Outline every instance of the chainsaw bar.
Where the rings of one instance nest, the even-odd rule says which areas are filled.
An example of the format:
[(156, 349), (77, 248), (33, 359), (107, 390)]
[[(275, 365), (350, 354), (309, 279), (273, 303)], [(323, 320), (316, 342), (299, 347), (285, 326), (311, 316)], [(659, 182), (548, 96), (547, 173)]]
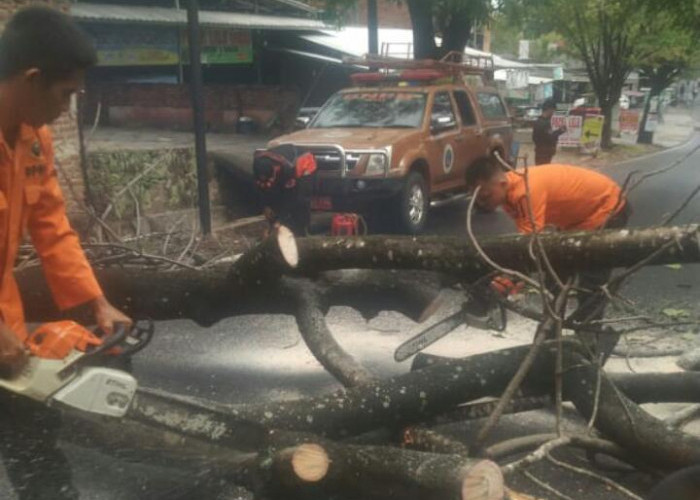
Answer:
[(394, 356), (395, 361), (400, 362), (405, 360), (439, 340), (454, 330), (459, 326), (464, 323), (464, 311), (460, 311), (440, 321), (401, 344), (395, 351)]

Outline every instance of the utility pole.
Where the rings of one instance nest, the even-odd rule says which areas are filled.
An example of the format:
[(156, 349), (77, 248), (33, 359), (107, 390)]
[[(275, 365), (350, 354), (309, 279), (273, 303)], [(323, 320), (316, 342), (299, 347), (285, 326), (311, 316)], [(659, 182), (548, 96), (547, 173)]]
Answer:
[(367, 0), (367, 18), (369, 42), (369, 53), (376, 55), (379, 53), (378, 22), (377, 0)]
[(189, 48), (191, 79), (190, 80), (191, 97), (194, 120), (195, 147), (198, 187), (198, 205), (202, 232), (205, 236), (211, 233), (211, 218), (207, 168), (204, 91), (202, 78), (200, 37), (198, 11), (198, 0), (188, 0), (187, 13)]

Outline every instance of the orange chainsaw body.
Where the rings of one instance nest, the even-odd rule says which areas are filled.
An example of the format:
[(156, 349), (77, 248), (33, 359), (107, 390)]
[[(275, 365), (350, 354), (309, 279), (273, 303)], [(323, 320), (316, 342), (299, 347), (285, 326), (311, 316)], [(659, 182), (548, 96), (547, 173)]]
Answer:
[(25, 342), (32, 355), (44, 359), (64, 359), (75, 350), (85, 352), (92, 346), (97, 346), (103, 343), (101, 339), (88, 329), (73, 321), (66, 320), (46, 323), (41, 325), (30, 334)]

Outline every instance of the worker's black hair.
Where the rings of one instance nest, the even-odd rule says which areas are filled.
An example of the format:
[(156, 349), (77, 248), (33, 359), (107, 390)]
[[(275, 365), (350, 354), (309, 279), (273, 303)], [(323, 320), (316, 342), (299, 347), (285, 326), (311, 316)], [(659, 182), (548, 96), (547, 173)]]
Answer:
[(548, 99), (543, 102), (542, 106), (542, 110), (544, 111), (549, 110), (556, 110), (556, 104), (554, 100), (552, 99)]
[(473, 189), (480, 183), (489, 181), (498, 174), (503, 172), (503, 168), (493, 159), (485, 157), (474, 162), (468, 169), (466, 175), (466, 183), (469, 190)]
[(69, 16), (51, 8), (38, 6), (32, 6), (20, 10), (9, 20), (0, 39), (0, 80), (6, 80), (28, 69), (36, 68), (40, 70), (45, 82), (52, 83), (66, 78), (76, 71), (86, 69), (98, 63), (95, 47), (90, 39)]

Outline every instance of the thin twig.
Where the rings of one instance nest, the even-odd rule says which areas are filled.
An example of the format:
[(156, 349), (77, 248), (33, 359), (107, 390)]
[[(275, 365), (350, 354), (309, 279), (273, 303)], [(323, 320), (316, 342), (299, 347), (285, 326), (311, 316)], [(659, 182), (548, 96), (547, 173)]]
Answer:
[(164, 242), (162, 251), (163, 255), (167, 255), (167, 253), (168, 245), (172, 235), (177, 227), (182, 223), (186, 216), (187, 215), (182, 215), (171, 228), (168, 232), (167, 234)]
[(131, 196), (134, 203), (135, 208), (136, 222), (136, 233), (137, 243), (141, 250), (141, 244), (140, 240), (141, 232), (141, 223), (140, 204), (138, 199), (130, 186), (128, 190)]
[(661, 225), (665, 226), (670, 224), (687, 206), (692, 200), (700, 191), (700, 185), (698, 185), (690, 194), (679, 207), (677, 210), (672, 213), (672, 214), (662, 221)]
[(79, 197), (71, 179), (66, 173), (62, 167), (61, 163), (56, 159), (54, 157), (54, 162), (57, 168), (56, 169), (64, 180), (73, 198), (79, 206), (92, 220), (96, 222), (115, 240), (121, 242), (122, 240), (120, 236), (116, 234), (112, 228), (108, 225), (99, 217), (95, 214), (94, 210), (90, 207)]
[(562, 436), (548, 441), (534, 451), (523, 458), (514, 462), (501, 467), (502, 473), (505, 475), (518, 471), (546, 458), (547, 454), (558, 447), (565, 446), (571, 443), (571, 438), (567, 436)]
[(688, 406), (668, 417), (664, 420), (664, 424), (670, 427), (681, 428), (686, 424), (700, 416), (700, 404), (694, 404)]
[(197, 220), (194, 216), (193, 218), (193, 222), (191, 236), (189, 242), (181, 253), (177, 260), (178, 261), (182, 261), (187, 253), (188, 253), (194, 242), (196, 237), (198, 225)]
[(492, 260), (483, 250), (475, 236), (472, 229), (471, 219), (474, 205), (478, 194), (480, 190), (480, 186), (477, 186), (471, 198), (467, 213), (467, 232), (471, 242), (477, 252), (484, 261), (490, 266), (501, 273), (515, 277), (529, 284), (535, 288), (539, 288), (539, 285), (536, 281), (522, 273), (511, 269), (504, 268)]
[[(535, 224), (534, 213), (532, 208), (530, 187), (529, 182), (529, 168), (526, 163), (523, 173), (519, 172), (502, 159), (499, 153), (495, 151), (494, 156), (503, 167), (519, 176), (523, 177), (525, 186), (525, 191), (528, 209), (528, 216), (532, 229), (532, 239), (536, 244), (540, 252), (540, 256), (551, 276), (560, 289), (564, 286), (563, 282), (558, 275), (551, 264), (540, 238), (538, 236), (539, 231)], [(538, 267), (538, 272), (542, 275), (543, 273), (541, 265), (536, 256), (531, 252), (532, 257)]]
[(99, 124), (99, 122), (101, 115), (102, 106), (102, 102), (100, 99), (97, 104), (97, 108), (93, 125), (87, 136), (87, 139), (90, 139), (95, 132)]
[(151, 171), (160, 166), (167, 160), (169, 160), (171, 156), (171, 152), (167, 151), (133, 178), (121, 189), (117, 193), (111, 197), (111, 201), (101, 216), (102, 221), (106, 218), (114, 207), (114, 202), (131, 188), (135, 184)]
[(603, 356), (599, 355), (596, 360), (597, 368), (596, 387), (594, 395), (594, 404), (592, 413), (587, 426), (587, 432), (589, 436), (593, 432), (599, 409), (600, 398), (601, 396), (603, 361)]
[(589, 322), (589, 325), (597, 325), (610, 324), (622, 322), (639, 321), (651, 321), (651, 318), (649, 316), (639, 315), (638, 316), (618, 317), (619, 318), (602, 319), (594, 320)]
[[(687, 159), (691, 157), (694, 153), (700, 149), (700, 145), (698, 145), (693, 148), (685, 155), (679, 159), (675, 161), (670, 165), (645, 174), (640, 177), (627, 191), (627, 195), (628, 194), (639, 186), (643, 182), (647, 179), (667, 172), (675, 168), (681, 164)], [(627, 178), (631, 178), (632, 175), (638, 172), (631, 172)]]
[(589, 470), (580, 468), (554, 458), (548, 453), (546, 457), (550, 462), (558, 466), (579, 474), (598, 480), (635, 500), (644, 500), (644, 499), (616, 482), (606, 477), (600, 475)]
[(561, 438), (562, 434), (563, 396), (563, 350), (562, 327), (562, 323), (561, 316), (555, 320), (556, 322), (555, 331), (557, 346), (555, 369), (555, 401), (556, 423), (556, 433)]
[[(539, 325), (532, 345), (517, 371), (507, 386), (493, 412), (478, 434), (475, 441), (475, 447), (479, 448), (493, 428), (498, 422), (504, 410), (513, 397), (527, 375), (535, 360), (544, 342), (554, 325), (556, 319), (548, 317)], [(569, 291), (568, 286), (565, 287), (556, 298), (555, 309), (559, 309), (565, 301)]]
[(541, 480), (536, 477), (531, 473), (527, 471), (522, 471), (522, 474), (536, 484), (542, 488), (563, 500), (574, 500), (573, 498), (568, 496)]

